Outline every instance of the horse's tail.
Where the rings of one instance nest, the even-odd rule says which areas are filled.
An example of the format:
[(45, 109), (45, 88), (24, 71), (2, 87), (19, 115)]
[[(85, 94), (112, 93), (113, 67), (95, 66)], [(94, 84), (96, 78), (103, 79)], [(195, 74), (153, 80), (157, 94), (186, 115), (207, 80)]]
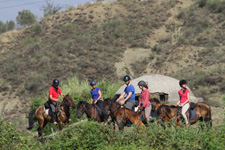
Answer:
[(35, 109), (31, 110), (31, 112), (29, 114), (29, 128), (28, 126), (27, 130), (31, 130), (34, 126), (35, 119), (34, 121), (35, 117), (33, 117), (34, 113), (35, 113), (36, 109)]
[(211, 112), (211, 108), (209, 104), (209, 115), (210, 127), (212, 127), (212, 123)]

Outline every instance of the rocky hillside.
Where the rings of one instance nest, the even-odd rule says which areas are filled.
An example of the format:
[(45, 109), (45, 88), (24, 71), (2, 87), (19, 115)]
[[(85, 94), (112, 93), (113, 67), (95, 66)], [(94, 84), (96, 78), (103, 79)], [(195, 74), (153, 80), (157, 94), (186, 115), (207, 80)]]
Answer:
[(47, 90), (51, 83), (53, 78), (59, 78), (62, 82), (66, 83), (67, 79), (77, 75), (79, 79), (97, 79), (118, 80), (125, 74), (129, 74), (133, 77), (137, 77), (144, 74), (155, 73), (172, 76), (179, 79), (184, 78), (188, 80), (189, 84), (196, 96), (200, 96), (209, 102), (217, 106), (221, 106), (221, 98), (225, 90), (225, 55), (224, 47), (225, 9), (225, 1), (209, 0), (172, 0), (162, 1), (148, 0), (144, 1), (128, 0), (119, 0), (121, 1), (109, 2), (90, 3), (74, 8), (70, 8), (66, 11), (44, 19), (29, 27), (22, 30), (5, 33), (0, 36), (0, 66), (1, 70), (0, 79), (0, 113), (4, 113), (13, 116), (12, 114), (16, 115), (16, 110), (22, 113), (27, 111), (23, 108), (29, 104), (30, 97), (35, 96)]

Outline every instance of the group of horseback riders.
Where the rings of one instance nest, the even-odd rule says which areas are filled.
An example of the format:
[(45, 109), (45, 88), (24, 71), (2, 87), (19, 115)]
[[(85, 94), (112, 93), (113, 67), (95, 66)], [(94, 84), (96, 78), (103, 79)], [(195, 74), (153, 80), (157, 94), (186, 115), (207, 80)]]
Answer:
[[(118, 103), (122, 106), (126, 103), (126, 108), (133, 110), (134, 110), (135, 100), (135, 89), (133, 85), (130, 82), (131, 78), (127, 74), (123, 79), (126, 85), (124, 91), (116, 101)], [(146, 120), (149, 122), (151, 118), (151, 112), (152, 106), (150, 100), (150, 93), (148, 89), (148, 83), (142, 80), (137, 83), (139, 87), (142, 91), (140, 97), (138, 108), (138, 111), (144, 109)], [(183, 107), (181, 111), (184, 119), (187, 127), (189, 123), (186, 114), (185, 114), (189, 107), (190, 92), (187, 88), (187, 82), (184, 80), (180, 80), (179, 84), (181, 88), (178, 92), (180, 99), (177, 103), (177, 106)], [(100, 88), (95, 85), (97, 84), (95, 80), (91, 80), (93, 81), (90, 81), (90, 85), (92, 88), (90, 92), (91, 96), (91, 100), (90, 103), (96, 105), (99, 110), (100, 108), (100, 114), (103, 121), (107, 121), (107, 115), (104, 109), (103, 103), (102, 92)], [(59, 101), (58, 97), (60, 94), (63, 99), (64, 95), (59, 87), (59, 80), (55, 79), (54, 78), (52, 86), (49, 90), (49, 100), (50, 106), (52, 113), (52, 120), (53, 124), (57, 124), (56, 119), (56, 106)]]

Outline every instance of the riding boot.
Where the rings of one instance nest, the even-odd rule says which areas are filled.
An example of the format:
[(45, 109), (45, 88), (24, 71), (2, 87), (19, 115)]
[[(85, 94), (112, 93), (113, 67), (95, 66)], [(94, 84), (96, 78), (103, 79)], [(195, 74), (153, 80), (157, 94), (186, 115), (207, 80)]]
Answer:
[(55, 125), (59, 124), (56, 122), (56, 113), (54, 112), (52, 112), (52, 121), (54, 125)]

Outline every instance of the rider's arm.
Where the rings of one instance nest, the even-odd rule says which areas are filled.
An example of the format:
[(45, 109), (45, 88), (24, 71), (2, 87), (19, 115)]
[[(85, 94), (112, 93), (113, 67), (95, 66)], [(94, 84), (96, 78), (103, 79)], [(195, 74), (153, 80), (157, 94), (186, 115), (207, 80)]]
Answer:
[[(177, 103), (177, 107), (180, 103), (180, 99)], [(178, 90), (178, 94), (181, 100), (181, 98)]]
[(102, 93), (100, 89), (98, 92), (99, 96), (97, 100), (97, 101), (101, 99), (102, 95)]
[(64, 94), (62, 93), (60, 94), (62, 98), (64, 98)]
[(116, 101), (117, 102), (124, 97), (126, 93), (124, 91)]
[(56, 102), (60, 101), (59, 100), (59, 99), (52, 98), (52, 95), (49, 95), (51, 101), (52, 100)]
[(91, 95), (91, 103), (90, 101), (91, 105), (93, 103), (93, 99)]
[(124, 99), (124, 103), (125, 102), (132, 96), (132, 92), (129, 92), (128, 96)]

